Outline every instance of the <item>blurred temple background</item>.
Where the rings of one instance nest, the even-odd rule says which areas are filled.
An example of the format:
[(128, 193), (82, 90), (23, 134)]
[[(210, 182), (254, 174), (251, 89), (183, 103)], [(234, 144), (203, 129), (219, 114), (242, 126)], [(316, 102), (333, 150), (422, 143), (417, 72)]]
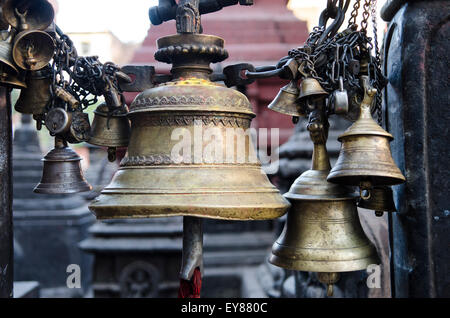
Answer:
[[(28, 283), (17, 284), (17, 291), (30, 289), (29, 296), (52, 297), (177, 297), (178, 273), (181, 262), (182, 218), (108, 221), (98, 222), (86, 206), (110, 180), (119, 163), (108, 163), (105, 149), (85, 144), (75, 145), (74, 149), (83, 157), (83, 165), (88, 181), (93, 187), (92, 192), (68, 196), (33, 195), (32, 189), (40, 180), (42, 165), (40, 159), (51, 148), (52, 138), (45, 132), (35, 132), (31, 118), (15, 113), (14, 118), (14, 218), (15, 252), (15, 281)], [(205, 273), (202, 296), (207, 297), (325, 297), (325, 288), (312, 274), (300, 272), (295, 273), (274, 267), (267, 262), (271, 247), (283, 227), (284, 218), (272, 221), (238, 222), (205, 220), (204, 257)], [(256, 0), (252, 7), (233, 6), (202, 17), (204, 33), (224, 37), (229, 56), (226, 61), (212, 66), (216, 71), (234, 63), (247, 62), (256, 66), (273, 65), (291, 49), (301, 45), (316, 22), (327, 1), (277, 0)], [(127, 8), (112, 5), (108, 8), (109, 1), (97, 1), (93, 6), (106, 6), (100, 17), (94, 8), (89, 8), (87, 1), (53, 0), (57, 16), (57, 23), (72, 39), (80, 55), (98, 55), (102, 62), (112, 61), (120, 65), (154, 65), (158, 73), (169, 73), (169, 65), (156, 62), (154, 56), (157, 38), (175, 33), (175, 21), (148, 28), (147, 8), (157, 1), (132, 1)], [(235, 87), (248, 97), (257, 116), (251, 124), (256, 128), (279, 128), (279, 141), (268, 137), (268, 143), (261, 142), (257, 145), (278, 156), (278, 171), (270, 175), (271, 181), (284, 193), (298, 176), (310, 167), (312, 145), (303, 119), (294, 126), (290, 117), (268, 110), (267, 106), (286, 82), (275, 78), (258, 80), (246, 87)], [(376, 246), (382, 261), (382, 288), (368, 290), (366, 286), (366, 272), (344, 274), (333, 297), (390, 297), (389, 248), (386, 217), (378, 218), (368, 211), (361, 211), (360, 218), (366, 233)], [(332, 119), (328, 149), (334, 164), (341, 144), (335, 138), (351, 124), (343, 119)], [(66, 270), (69, 264), (80, 265), (82, 282), (81, 288), (69, 289), (66, 284), (68, 274)], [(69, 22), (71, 16), (79, 16), (79, 12), (72, 12), (74, 3), (83, 8), (84, 16)], [(126, 94), (127, 103), (131, 103), (136, 94)], [(13, 93), (13, 104), (19, 93)], [(139, 9), (137, 16), (129, 14)], [(141, 32), (143, 39), (136, 39)], [(120, 30), (113, 29), (126, 25)]]

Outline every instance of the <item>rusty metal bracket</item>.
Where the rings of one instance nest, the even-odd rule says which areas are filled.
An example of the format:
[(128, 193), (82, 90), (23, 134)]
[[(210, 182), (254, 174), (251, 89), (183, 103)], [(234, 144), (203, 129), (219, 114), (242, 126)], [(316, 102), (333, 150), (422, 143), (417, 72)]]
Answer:
[(154, 66), (142, 66), (128, 65), (121, 68), (121, 72), (127, 75), (130, 78), (128, 79), (124, 77), (119, 77), (119, 86), (122, 91), (127, 92), (141, 92), (151, 88), (155, 87), (155, 85), (163, 83), (171, 80), (173, 76), (164, 74), (156, 74)]

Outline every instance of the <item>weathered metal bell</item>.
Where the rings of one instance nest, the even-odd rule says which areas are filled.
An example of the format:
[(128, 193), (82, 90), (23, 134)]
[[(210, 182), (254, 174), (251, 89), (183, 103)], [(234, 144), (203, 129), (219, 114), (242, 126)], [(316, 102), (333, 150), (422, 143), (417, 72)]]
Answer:
[(288, 214), (284, 230), (272, 247), (272, 254), (269, 260), (272, 264), (287, 269), (299, 271), (306, 271), (322, 273), (319, 277), (329, 277), (320, 281), (329, 285), (328, 295), (332, 294), (332, 284), (338, 280), (335, 273), (361, 270), (366, 269), (369, 264), (379, 264), (379, 259), (375, 248), (366, 236), (361, 226), (356, 206), (356, 200), (357, 194), (347, 187), (330, 183), (326, 180), (330, 167), (328, 155), (324, 144), (314, 144), (312, 169), (305, 172), (294, 182), (289, 191), (284, 196), (291, 202), (292, 207)]
[(42, 177), (40, 183), (35, 188), (33, 192), (43, 194), (66, 194), (90, 191), (92, 188), (85, 179), (82, 172), (80, 162), (82, 159), (77, 153), (67, 146), (66, 142), (58, 138), (55, 138), (55, 148), (46, 155), (43, 160), (44, 164)]
[(297, 85), (296, 81), (291, 81), (289, 84), (281, 88), (279, 92), (272, 102), (268, 106), (268, 108), (274, 111), (287, 115), (296, 117), (305, 116), (305, 112), (300, 106), (297, 101), (300, 91)]
[(387, 132), (374, 121), (369, 111), (377, 90), (369, 88), (368, 78), (363, 76), (365, 91), (365, 95), (361, 105), (360, 115), (357, 121), (342, 134), (338, 139), (342, 144), (338, 160), (328, 176), (328, 181), (336, 183), (355, 186), (359, 186), (363, 189), (370, 190), (371, 186), (386, 185), (394, 185), (404, 182), (405, 178), (400, 171), (394, 162), (390, 151), (389, 142), (393, 140), (393, 136)]
[(19, 73), (20, 74), (10, 74), (2, 73), (4, 74), (0, 74), (0, 83), (1, 83), (7, 86), (18, 89), (22, 89), (27, 88), (26, 81), (25, 83), (24, 75)]
[(28, 88), (22, 90), (18, 99), (15, 105), (15, 110), (21, 113), (26, 114), (30, 114), (37, 115), (45, 113), (45, 108), (51, 99), (50, 88), (52, 82), (51, 77), (51, 69), (48, 65), (47, 67), (41, 70), (30, 72), (29, 73), (26, 79), (26, 87)]
[(44, 0), (6, 0), (3, 6), (3, 17), (10, 25), (19, 30), (31, 29), (40, 30), (44, 30), (51, 24), (54, 19), (54, 10), (51, 4)]
[(371, 210), (374, 210), (377, 216), (382, 216), (384, 212), (393, 212), (397, 211), (393, 198), (393, 192), (391, 187), (385, 186), (377, 186), (372, 189), (369, 198), (365, 199), (361, 198), (358, 203), (359, 207)]
[(0, 41), (0, 65), (1, 77), (6, 77), (9, 75), (18, 75), (18, 70), (14, 63), (12, 56), (12, 37), (8, 31), (2, 31), (2, 38), (6, 38)]
[(53, 38), (46, 32), (37, 30), (25, 30), (16, 35), (12, 51), (13, 60), (21, 69), (34, 71), (46, 67), (54, 55), (55, 45)]
[(312, 96), (319, 96), (328, 95), (328, 94), (317, 80), (311, 77), (307, 77), (302, 80), (300, 86), (300, 92), (297, 99), (301, 100), (307, 97)]
[[(255, 116), (248, 100), (242, 93), (209, 80), (210, 63), (223, 61), (228, 53), (223, 49), (224, 41), (218, 37), (200, 34), (179, 34), (158, 39), (159, 50), (155, 54), (157, 60), (172, 64), (173, 80), (149, 89), (138, 95), (130, 106), (131, 134), (127, 153), (110, 184), (104, 188), (100, 196), (89, 206), (99, 219), (116, 218), (187, 216), (234, 220), (257, 220), (277, 218), (285, 213), (290, 204), (269, 181), (256, 157), (249, 155), (254, 151), (252, 139), (243, 132), (250, 127), (251, 119)], [(234, 140), (245, 141), (238, 144), (245, 145), (242, 150)], [(242, 138), (230, 135), (242, 131)]]
[(91, 144), (106, 147), (127, 147), (129, 142), (131, 126), (127, 116), (127, 111), (126, 107), (123, 107), (114, 112), (114, 114), (109, 115), (109, 110), (106, 103), (101, 103), (94, 112), (94, 117), (91, 128), (90, 139), (87, 141)]

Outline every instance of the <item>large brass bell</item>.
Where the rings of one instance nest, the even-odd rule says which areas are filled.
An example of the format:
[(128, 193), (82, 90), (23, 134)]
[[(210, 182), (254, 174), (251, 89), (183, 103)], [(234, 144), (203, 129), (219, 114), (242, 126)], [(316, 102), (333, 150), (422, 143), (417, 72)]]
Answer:
[(19, 112), (24, 114), (28, 114), (39, 115), (44, 113), (45, 109), (51, 98), (50, 87), (52, 82), (51, 77), (51, 69), (48, 65), (47, 67), (41, 70), (30, 72), (29, 73), (26, 79), (26, 85), (27, 89), (23, 89), (20, 94), (19, 98), (15, 105), (15, 110)]
[(307, 77), (302, 80), (300, 86), (300, 92), (298, 96), (298, 100), (302, 100), (308, 97), (317, 96), (325, 96), (329, 94), (323, 89), (323, 88), (317, 79), (315, 79), (311, 77)]
[(54, 18), (54, 10), (52, 6), (48, 1), (42, 0), (6, 0), (3, 6), (3, 18), (12, 26), (16, 29), (22, 30), (26, 29), (45, 30), (52, 22)]
[[(126, 106), (118, 108), (111, 114), (110, 111), (106, 103), (101, 103), (94, 112), (94, 117), (91, 128), (89, 143), (94, 145), (112, 148), (123, 147), (127, 147), (129, 142), (131, 126), (127, 116), (127, 110)], [(109, 151), (109, 153), (113, 153), (113, 151)]]
[[(255, 149), (249, 135), (242, 135), (245, 146), (242, 150), (233, 140), (241, 138), (231, 138), (231, 146), (227, 141), (227, 134), (249, 129), (254, 114), (247, 98), (241, 93), (209, 80), (211, 62), (221, 62), (229, 55), (223, 47), (224, 40), (215, 36), (199, 34), (179, 34), (161, 38), (157, 41), (159, 49), (155, 55), (157, 60), (173, 64), (172, 70), (173, 80), (149, 89), (138, 95), (130, 106), (131, 134), (127, 153), (110, 184), (104, 188), (100, 195), (89, 207), (100, 218), (164, 217), (180, 215), (233, 220), (257, 220), (277, 218), (285, 213), (289, 204), (263, 173), (259, 161), (248, 156)], [(214, 134), (216, 147), (212, 147), (207, 133)], [(211, 157), (204, 155), (214, 148), (214, 155), (221, 153), (225, 156)]]
[(55, 44), (53, 39), (47, 32), (38, 30), (25, 30), (16, 35), (14, 42), (12, 54), (15, 63), (21, 68), (25, 70), (30, 70), (32, 71), (41, 69), (47, 66), (50, 61), (53, 57), (55, 48)]
[(92, 188), (85, 179), (82, 172), (80, 162), (82, 159), (77, 153), (67, 146), (67, 143), (56, 136), (55, 141), (55, 148), (46, 155), (43, 160), (44, 164), (42, 177), (40, 183), (35, 188), (33, 192), (43, 194), (66, 194), (90, 191)]
[(328, 176), (328, 181), (335, 183), (356, 186), (360, 186), (362, 197), (368, 198), (370, 195), (370, 190), (373, 186), (384, 185), (394, 185), (404, 182), (405, 178), (395, 164), (390, 151), (389, 142), (393, 140), (393, 136), (387, 132), (374, 121), (371, 115), (370, 108), (376, 93), (375, 89), (370, 88), (367, 76), (363, 76), (362, 80), (365, 91), (365, 95), (361, 105), (360, 115), (357, 121), (342, 134), (338, 139), (342, 143), (340, 153), (336, 164)]
[(287, 85), (281, 88), (279, 92), (272, 102), (268, 106), (268, 108), (274, 111), (284, 114), (296, 117), (305, 116), (305, 112), (304, 111), (297, 102), (298, 97), (300, 93), (300, 91), (297, 85), (296, 81), (293, 80)]
[(377, 216), (382, 216), (384, 212), (393, 212), (397, 211), (393, 198), (393, 192), (391, 187), (385, 186), (376, 186), (371, 190), (370, 197), (366, 199), (361, 198), (359, 201), (358, 206), (365, 209), (374, 210)]
[(369, 264), (379, 263), (378, 255), (375, 248), (366, 236), (360, 223), (356, 205), (357, 194), (347, 187), (330, 183), (326, 179), (330, 169), (330, 165), (325, 143), (314, 143), (312, 169), (305, 172), (294, 182), (289, 191), (284, 196), (291, 202), (292, 207), (288, 214), (284, 230), (272, 247), (272, 254), (269, 260), (274, 265), (291, 270), (317, 272), (320, 281), (328, 285), (328, 295), (333, 295), (332, 285), (340, 278), (337, 273), (361, 270), (366, 269)]

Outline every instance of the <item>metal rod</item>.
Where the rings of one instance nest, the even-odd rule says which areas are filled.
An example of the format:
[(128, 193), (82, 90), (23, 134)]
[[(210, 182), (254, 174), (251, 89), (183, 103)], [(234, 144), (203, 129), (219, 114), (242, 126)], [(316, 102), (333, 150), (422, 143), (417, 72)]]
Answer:
[(9, 90), (5, 87), (0, 86), (0, 190), (0, 280), (0, 298), (13, 298), (13, 232), (12, 209), (12, 128), (11, 109), (10, 94)]
[(196, 268), (199, 268), (202, 273), (203, 271), (203, 221), (201, 218), (184, 216), (183, 221), (183, 242), (182, 261), (182, 265), (179, 278), (189, 281), (192, 277)]

